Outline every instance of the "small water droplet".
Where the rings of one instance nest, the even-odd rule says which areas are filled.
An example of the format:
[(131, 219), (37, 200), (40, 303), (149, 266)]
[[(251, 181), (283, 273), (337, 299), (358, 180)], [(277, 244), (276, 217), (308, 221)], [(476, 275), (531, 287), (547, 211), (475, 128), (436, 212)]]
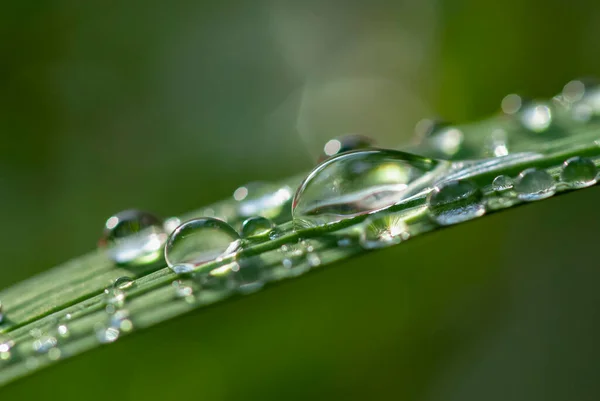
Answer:
[(467, 180), (445, 182), (436, 186), (430, 193), (427, 200), (430, 215), (439, 225), (450, 225), (465, 221), (481, 216), (486, 213), (482, 193), (476, 185)]
[(192, 303), (195, 301), (194, 288), (193, 283), (185, 281), (180, 280), (176, 280), (172, 282), (172, 286), (174, 290), (176, 297), (184, 299), (187, 303)]
[(524, 102), (521, 96), (517, 94), (509, 94), (503, 98), (501, 104), (501, 108), (504, 113), (508, 115), (513, 115), (517, 113), (521, 108)]
[(509, 155), (508, 144), (508, 136), (505, 130), (500, 128), (498, 128), (493, 130), (490, 136), (486, 141), (487, 153), (495, 157), (501, 157)]
[(410, 235), (406, 224), (403, 219), (396, 215), (387, 215), (383, 216), (373, 215), (366, 219), (363, 225), (363, 230), (361, 233), (359, 241), (361, 246), (366, 249), (374, 249), (388, 246), (399, 243), (404, 240), (408, 239)]
[(104, 296), (106, 305), (111, 309), (118, 309), (123, 307), (125, 303), (126, 297), (125, 293), (120, 289), (116, 288), (104, 289)]
[(292, 210), (294, 222), (298, 226), (316, 226), (325, 225), (351, 217), (369, 213), (386, 208), (422, 191), (433, 181), (437, 167), (441, 168), (448, 167), (449, 163), (391, 150), (365, 150), (345, 153), (329, 159), (315, 168), (302, 183), (295, 195)]
[(114, 281), (113, 286), (114, 289), (122, 290), (127, 289), (133, 286), (135, 283), (134, 279), (131, 278), (126, 276), (121, 276)]
[(332, 139), (327, 142), (324, 147), (323, 152), (319, 160), (321, 162), (330, 157), (349, 151), (367, 148), (374, 146), (375, 141), (367, 136), (351, 134), (353, 135), (347, 135)]
[(313, 252), (306, 254), (307, 264), (311, 267), (316, 267), (320, 265), (321, 265), (322, 262), (319, 256), (315, 253), (311, 253)]
[(570, 188), (584, 188), (595, 184), (596, 182), (597, 169), (594, 163), (589, 159), (576, 156), (566, 160), (563, 164), (561, 175), (561, 181), (569, 185)]
[(493, 190), (498, 191), (504, 191), (513, 187), (513, 183), (511, 178), (507, 176), (503, 175), (498, 175), (500, 176), (495, 177), (492, 183), (492, 186)]
[(57, 339), (55, 337), (48, 335), (43, 335), (32, 342), (34, 351), (38, 353), (44, 353), (48, 352), (51, 348), (56, 347), (57, 343)]
[(240, 249), (240, 238), (236, 231), (226, 223), (220, 220), (212, 218), (199, 218), (187, 222), (181, 225), (169, 236), (165, 249), (165, 258), (169, 267), (177, 273), (176, 269), (181, 271), (181, 267), (186, 267), (192, 270), (199, 266), (214, 260), (223, 258), (232, 255)]
[(109, 326), (123, 332), (128, 332), (133, 329), (133, 325), (129, 317), (129, 311), (125, 310), (126, 309), (121, 309), (110, 316), (109, 322)]
[(115, 341), (119, 338), (120, 332), (117, 328), (113, 327), (98, 327), (96, 330), (96, 337), (100, 343), (111, 343)]
[(272, 230), (274, 226), (273, 222), (269, 219), (261, 216), (255, 216), (247, 219), (242, 223), (241, 234), (243, 238), (248, 238), (266, 235)]
[(62, 324), (57, 327), (57, 333), (58, 333), (60, 337), (66, 338), (69, 337), (70, 333), (70, 331), (67, 325), (66, 324)]
[(56, 348), (51, 348), (48, 352), (48, 358), (54, 361), (59, 360), (62, 354), (62, 351), (58, 348), (54, 347)]
[(520, 112), (520, 120), (523, 126), (530, 131), (537, 133), (545, 132), (550, 126), (552, 122), (552, 112), (549, 106), (545, 104), (533, 102), (524, 107)]
[(554, 180), (552, 176), (544, 170), (533, 168), (529, 168), (520, 173), (515, 182), (514, 186), (518, 199), (526, 201), (534, 201), (544, 199), (552, 196), (555, 192), (556, 188)]
[(240, 217), (245, 218), (256, 216), (261, 216), (273, 219), (281, 217), (282, 213), (288, 209), (284, 207), (290, 203), (292, 196), (292, 190), (286, 186), (282, 187), (274, 184), (258, 182), (253, 182), (237, 188), (234, 192), (233, 197), (238, 203), (237, 212)]
[(255, 263), (254, 260), (240, 260), (240, 262), (231, 266), (232, 273), (232, 277), (237, 287), (237, 291), (244, 294), (255, 292), (261, 289), (265, 283), (265, 277), (263, 273), (263, 267), (259, 263)]
[(0, 342), (0, 360), (6, 361), (10, 359), (11, 357), (11, 350), (15, 343), (11, 340), (3, 340), (1, 341)]
[(142, 264), (151, 263), (155, 261), (160, 257), (162, 248), (166, 239), (166, 235), (163, 229), (161, 219), (150, 213), (137, 210), (126, 210), (109, 218), (105, 225), (103, 236), (99, 242), (99, 246), (106, 249), (111, 259), (118, 264)]

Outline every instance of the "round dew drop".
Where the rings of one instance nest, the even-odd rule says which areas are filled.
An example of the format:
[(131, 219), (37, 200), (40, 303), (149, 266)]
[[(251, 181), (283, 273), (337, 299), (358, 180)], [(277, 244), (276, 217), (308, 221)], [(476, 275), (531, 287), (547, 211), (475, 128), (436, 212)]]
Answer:
[(237, 232), (229, 225), (221, 220), (206, 217), (188, 221), (181, 225), (169, 236), (165, 248), (165, 258), (169, 267), (177, 273), (192, 271), (197, 267), (207, 263), (233, 254), (239, 250), (241, 241)]
[(359, 244), (366, 249), (373, 249), (380, 248), (396, 244), (409, 238), (409, 233), (408, 228), (403, 219), (396, 215), (379, 216), (373, 215), (366, 219), (363, 225), (363, 230), (360, 235)]
[(273, 229), (274, 225), (272, 221), (267, 218), (260, 216), (255, 216), (247, 219), (242, 223), (241, 234), (243, 238), (247, 238), (265, 235)]
[(516, 191), (518, 199), (525, 201), (534, 201), (543, 199), (553, 196), (556, 190), (556, 186), (553, 178), (549, 173), (544, 170), (533, 168), (529, 168), (519, 174), (514, 185), (514, 190)]
[(519, 112), (521, 124), (528, 130), (535, 133), (540, 133), (547, 130), (550, 126), (552, 122), (552, 111), (549, 106), (541, 103), (531, 103), (525, 107)]
[(503, 191), (509, 189), (513, 187), (513, 183), (511, 178), (507, 176), (503, 175), (498, 175), (500, 176), (495, 177), (492, 183), (492, 186), (493, 190), (498, 191)]
[(367, 148), (371, 147), (375, 145), (375, 141), (372, 139), (362, 135), (352, 134), (335, 138), (328, 141), (323, 148), (323, 152), (319, 159), (319, 163), (330, 157), (350, 151)]
[(476, 185), (466, 179), (459, 181), (451, 181), (440, 184), (433, 189), (428, 196), (427, 202), (430, 215), (434, 221), (441, 225), (450, 225), (466, 221), (484, 215), (486, 210), (484, 205), (482, 192)]
[(589, 159), (577, 156), (566, 160), (563, 164), (562, 171), (560, 176), (561, 181), (569, 185), (569, 187), (574, 189), (587, 187), (595, 184), (596, 182), (597, 169), (594, 163)]
[(136, 210), (125, 210), (109, 218), (106, 223), (102, 237), (99, 242), (100, 247), (106, 249), (109, 256), (115, 263), (126, 265), (131, 264), (135, 265), (151, 263), (155, 261), (160, 257), (163, 246), (167, 237), (162, 225), (162, 220), (156, 216), (147, 212)]

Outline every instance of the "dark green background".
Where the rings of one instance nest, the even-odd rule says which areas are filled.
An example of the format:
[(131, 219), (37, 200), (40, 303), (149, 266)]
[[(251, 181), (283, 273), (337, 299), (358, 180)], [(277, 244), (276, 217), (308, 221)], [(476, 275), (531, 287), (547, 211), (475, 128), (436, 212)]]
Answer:
[[(136, 206), (168, 217), (226, 197), (239, 185), (252, 180), (275, 180), (311, 168), (317, 150), (328, 138), (351, 132), (374, 136), (384, 147), (409, 142), (415, 121), (436, 114), (460, 123), (495, 113), (504, 94), (515, 91), (530, 97), (550, 97), (573, 77), (600, 75), (600, 2), (550, 0), (466, 1), (315, 1), (129, 2), (8, 1), (0, 10), (0, 148), (1, 288), (94, 248), (105, 219), (116, 211)], [(552, 367), (570, 360), (587, 375), (597, 371), (591, 343), (577, 338), (597, 331), (589, 298), (575, 304), (561, 303), (581, 294), (577, 286), (597, 278), (583, 256), (555, 239), (576, 237), (582, 252), (593, 250), (594, 224), (590, 220), (596, 188), (474, 223), (477, 229), (457, 228), (418, 240), (406, 250), (388, 251), (351, 262), (371, 283), (362, 293), (356, 280), (354, 304), (339, 301), (343, 264), (321, 275), (333, 277), (320, 284), (318, 276), (278, 287), (278, 296), (261, 295), (212, 309), (208, 314), (223, 310), (227, 324), (215, 316), (206, 319), (216, 325), (203, 337), (202, 312), (128, 339), (93, 353), (39, 376), (44, 386), (17, 385), (13, 390), (42, 394), (58, 380), (66, 393), (69, 383), (81, 381), (74, 394), (96, 384), (96, 397), (117, 396), (122, 399), (166, 399), (170, 393), (188, 399), (240, 399), (245, 395), (267, 399), (305, 397), (381, 398), (386, 394), (412, 399), (463, 399), (495, 399), (479, 391), (488, 390), (500, 399), (597, 399), (583, 374), (570, 375), (577, 397), (561, 396), (556, 378), (565, 372)], [(461, 288), (456, 282), (435, 278), (435, 268), (458, 269), (465, 274), (493, 262), (517, 275), (507, 280), (533, 298), (516, 299), (503, 293), (495, 297), (495, 271), (461, 306), (444, 308), (445, 296)], [(266, 309), (260, 299), (285, 302), (285, 290), (310, 284), (327, 285), (316, 304), (302, 304), (300, 291), (290, 303), (301, 319), (271, 351), (268, 346), (271, 327), (279, 337), (293, 321), (284, 307)], [(393, 283), (438, 305), (441, 311), (432, 314), (417, 303), (425, 321), (395, 320), (397, 310), (412, 309), (394, 289)], [(339, 326), (303, 334), (319, 324), (310, 312), (335, 298)], [(444, 292), (385, 272), (405, 267), (431, 269), (431, 286), (444, 286)], [(576, 281), (550, 280), (532, 249), (550, 256), (557, 274), (566, 280), (572, 267), (583, 269)], [(232, 321), (257, 314), (249, 307), (265, 309), (248, 339)], [(268, 355), (278, 351), (295, 370), (284, 370), (251, 351), (254, 343)], [(221, 338), (209, 360), (216, 365), (212, 377), (201, 352), (212, 338)], [(334, 352), (329, 344), (345, 330), (357, 330)], [(532, 320), (516, 312), (527, 306), (540, 309), (541, 320)], [(371, 339), (393, 348), (397, 337), (401, 352), (369, 349)], [(466, 326), (463, 333), (433, 332), (446, 323)], [(502, 340), (491, 351), (481, 330)], [(201, 398), (204, 379), (212, 382), (212, 392)], [(451, 254), (430, 258), (440, 246)], [(431, 379), (445, 371), (445, 385)], [(486, 359), (486, 352), (496, 352), (500, 361)], [(535, 293), (553, 301), (535, 303)], [(562, 323), (557, 308), (572, 317)], [(146, 377), (152, 384), (146, 394), (142, 389)], [(505, 315), (514, 320), (509, 327), (502, 326)], [(447, 352), (458, 357), (448, 362), (442, 358)], [(474, 303), (479, 309), (473, 316), (467, 308)], [(382, 307), (381, 314), (371, 315), (374, 305)], [(192, 354), (186, 349), (204, 341)], [(375, 284), (382, 273), (383, 291)], [(231, 353), (221, 361), (218, 350)], [(238, 367), (234, 351), (244, 360)], [(156, 391), (159, 381), (165, 392)]]

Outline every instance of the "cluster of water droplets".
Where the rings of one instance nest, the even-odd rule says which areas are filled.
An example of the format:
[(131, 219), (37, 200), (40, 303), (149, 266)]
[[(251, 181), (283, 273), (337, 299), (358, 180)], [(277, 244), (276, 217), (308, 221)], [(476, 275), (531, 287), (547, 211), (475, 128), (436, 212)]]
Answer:
[[(560, 94), (549, 101), (527, 100), (516, 94), (505, 96), (494, 124), (460, 126), (437, 119), (422, 120), (416, 127), (418, 143), (405, 151), (375, 148), (373, 139), (357, 135), (334, 138), (326, 143), (317, 165), (306, 177), (279, 184), (254, 182), (237, 188), (230, 199), (184, 217), (161, 218), (153, 213), (128, 209), (107, 219), (99, 245), (110, 262), (130, 273), (120, 276), (99, 296), (102, 307), (92, 331), (99, 343), (112, 343), (138, 326), (134, 309), (129, 308), (129, 297), (137, 298), (138, 278), (152, 270), (135, 270), (141, 267), (163, 267), (165, 262), (170, 270), (164, 303), (173, 302), (188, 308), (211, 303), (231, 295), (255, 293), (270, 282), (297, 276), (363, 249), (371, 250), (398, 244), (438, 227), (461, 223), (519, 203), (536, 201), (553, 196), (557, 192), (582, 188), (597, 184), (599, 151), (577, 156), (577, 147), (599, 138), (587, 138), (580, 142), (570, 136), (581, 124), (600, 121), (600, 89), (581, 80), (569, 82)], [(39, 359), (28, 359), (32, 369), (42, 360), (56, 360), (66, 355), (62, 344), (72, 339), (70, 314), (50, 323), (47, 329), (34, 331), (27, 337), (27, 348)], [(0, 338), (0, 363), (10, 362), (17, 351), (13, 339)], [(535, 162), (555, 156), (552, 162), (540, 167)], [(0, 303), (0, 325), (5, 314)]]

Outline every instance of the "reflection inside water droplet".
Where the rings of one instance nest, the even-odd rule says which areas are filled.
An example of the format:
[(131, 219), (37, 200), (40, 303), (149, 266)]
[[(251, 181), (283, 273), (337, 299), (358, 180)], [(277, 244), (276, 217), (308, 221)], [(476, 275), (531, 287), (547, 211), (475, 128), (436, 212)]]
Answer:
[(106, 223), (103, 236), (98, 244), (107, 250), (108, 254), (113, 261), (118, 264), (142, 264), (154, 262), (160, 257), (163, 245), (166, 239), (166, 235), (163, 229), (161, 220), (153, 214), (137, 210), (126, 210), (109, 218)]
[(442, 162), (392, 150), (365, 150), (346, 153), (330, 159), (315, 168), (302, 183), (295, 196), (292, 210), (294, 222), (297, 226), (316, 226), (328, 224), (350, 217), (373, 212), (393, 205), (424, 190), (434, 180), (436, 167), (439, 170), (450, 167), (448, 162)]
[(261, 216), (255, 216), (247, 219), (242, 223), (241, 234), (243, 238), (248, 238), (260, 236), (268, 234), (275, 226), (271, 220)]
[(363, 225), (363, 229), (360, 236), (360, 245), (366, 249), (372, 249), (386, 247), (400, 242), (409, 238), (409, 233), (407, 225), (401, 217), (397, 215), (389, 215), (383, 216), (373, 215), (366, 219)]
[(477, 186), (468, 180), (463, 180), (459, 181), (451, 181), (440, 184), (433, 189), (427, 199), (430, 216), (440, 225), (450, 225), (465, 221), (481, 216), (485, 213), (485, 207), (483, 201), (483, 195)]
[(238, 251), (240, 247), (240, 238), (236, 231), (226, 223), (220, 220), (212, 218), (201, 218), (188, 221), (177, 228), (169, 237), (165, 249), (165, 258), (169, 267), (173, 269), (176, 273), (180, 273), (186, 270), (192, 271), (197, 267), (208, 262), (231, 255)]

